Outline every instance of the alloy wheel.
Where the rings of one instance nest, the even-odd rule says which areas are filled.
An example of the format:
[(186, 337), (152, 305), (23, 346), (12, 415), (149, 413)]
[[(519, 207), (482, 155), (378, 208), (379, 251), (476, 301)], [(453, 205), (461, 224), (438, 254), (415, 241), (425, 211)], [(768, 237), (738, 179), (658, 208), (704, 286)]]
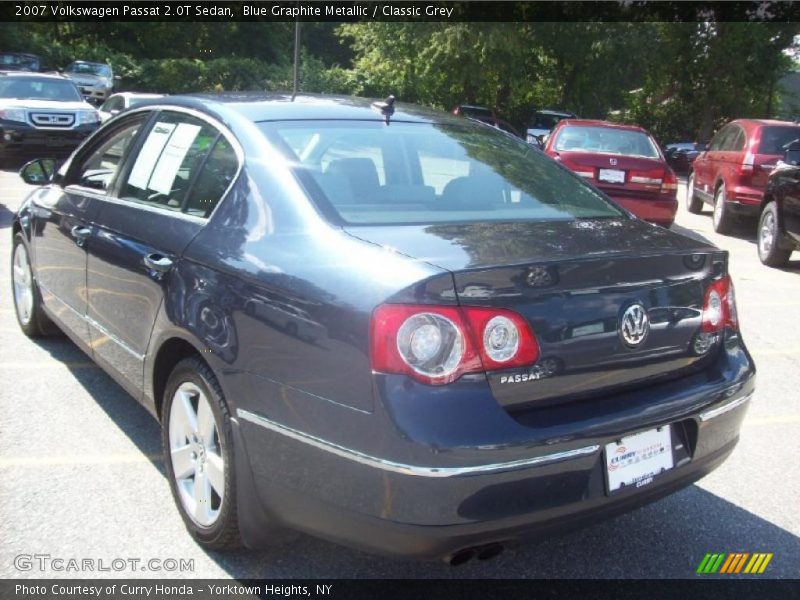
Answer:
[(200, 527), (211, 527), (219, 517), (225, 493), (225, 464), (219, 438), (218, 426), (209, 401), (204, 392), (194, 383), (184, 382), (177, 389), (171, 403), (169, 423), (169, 448), (174, 478), (185, 513)]
[(758, 240), (759, 250), (762, 257), (767, 257), (771, 252), (777, 236), (777, 224), (774, 215), (771, 211), (767, 210), (763, 214), (759, 231)]
[(18, 243), (15, 248), (12, 266), (12, 278), (15, 303), (18, 318), (21, 324), (25, 326), (29, 324), (33, 316), (34, 302), (33, 280), (27, 250), (23, 243)]

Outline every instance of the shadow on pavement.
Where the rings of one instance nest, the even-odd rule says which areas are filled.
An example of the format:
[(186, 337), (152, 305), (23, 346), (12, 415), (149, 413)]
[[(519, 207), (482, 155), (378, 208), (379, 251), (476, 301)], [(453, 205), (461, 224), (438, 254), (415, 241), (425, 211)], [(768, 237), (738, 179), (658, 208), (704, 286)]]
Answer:
[[(770, 552), (775, 554), (763, 577), (795, 578), (799, 576), (797, 558), (800, 554), (800, 538), (787, 531), (724, 499), (693, 485), (672, 496), (628, 514), (564, 536), (510, 547), (503, 555), (485, 562), (476, 561), (454, 568), (438, 562), (408, 562), (372, 556), (300, 534), (294, 542), (265, 551), (206, 552), (208, 556), (234, 578), (652, 578), (696, 578), (695, 571), (706, 552)], [(55, 359), (67, 364), (75, 377), (119, 428), (162, 473), (160, 427), (151, 415), (99, 368), (86, 368), (90, 359), (67, 338), (56, 337), (36, 341)], [(177, 510), (171, 504), (163, 510)]]

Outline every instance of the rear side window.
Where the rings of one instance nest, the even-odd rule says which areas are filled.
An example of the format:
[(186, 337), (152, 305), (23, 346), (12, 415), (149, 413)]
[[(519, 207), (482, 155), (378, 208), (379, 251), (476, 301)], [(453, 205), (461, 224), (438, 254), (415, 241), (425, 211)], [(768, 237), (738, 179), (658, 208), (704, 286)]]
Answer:
[(468, 122), (463, 125), (393, 122), (388, 127), (382, 122), (345, 121), (261, 122), (260, 127), (273, 144), (282, 150), (313, 200), (328, 214), (332, 212), (343, 222), (353, 224), (394, 224), (520, 220), (572, 220), (578, 218), (620, 218), (625, 215), (595, 190), (530, 146), (491, 127)]
[(710, 144), (708, 149), (711, 151), (717, 151), (722, 150), (722, 146), (724, 142), (726, 137), (730, 133), (730, 128), (726, 127), (719, 131), (713, 138)]
[(800, 127), (786, 126), (767, 126), (761, 128), (761, 139), (759, 145), (758, 153), (762, 154), (783, 155), (785, 151), (784, 146), (796, 140), (800, 139)]
[(217, 140), (198, 176), (187, 199), (185, 210), (188, 214), (206, 218), (210, 215), (232, 182), (238, 170), (238, 158), (231, 144), (224, 136), (220, 136)]
[(120, 193), (120, 199), (180, 211), (190, 186), (217, 138), (219, 132), (207, 123), (192, 116), (176, 113), (165, 113), (160, 115), (148, 133)]

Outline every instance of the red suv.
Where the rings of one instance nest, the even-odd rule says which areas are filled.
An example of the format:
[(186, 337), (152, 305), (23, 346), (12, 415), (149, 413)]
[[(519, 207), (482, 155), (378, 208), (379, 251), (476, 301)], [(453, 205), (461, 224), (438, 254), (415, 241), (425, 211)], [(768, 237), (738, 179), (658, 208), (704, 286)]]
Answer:
[(642, 127), (592, 120), (565, 119), (559, 122), (548, 139), (544, 149), (547, 154), (601, 190), (619, 204), (641, 219), (667, 227), (672, 226), (677, 210), (677, 177), (666, 161), (658, 145)]
[(783, 155), (785, 145), (800, 138), (800, 125), (785, 121), (741, 119), (727, 124), (714, 136), (707, 149), (695, 159), (688, 180), (686, 202), (688, 211), (699, 215), (705, 202), (714, 206), (713, 223), (715, 231), (722, 234), (729, 233), (737, 217), (744, 217), (756, 221), (769, 174)]

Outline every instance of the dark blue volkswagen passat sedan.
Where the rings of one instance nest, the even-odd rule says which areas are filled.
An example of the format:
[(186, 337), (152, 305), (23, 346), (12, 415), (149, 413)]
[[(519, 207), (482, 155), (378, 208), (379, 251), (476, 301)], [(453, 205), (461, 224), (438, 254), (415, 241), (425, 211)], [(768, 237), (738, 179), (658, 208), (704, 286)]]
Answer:
[(505, 543), (590, 522), (637, 507), (688, 485), (716, 467), (732, 452), (754, 383), (755, 367), (741, 339), (725, 252), (638, 220), (537, 150), (493, 128), (422, 108), (349, 98), (233, 95), (172, 98), (125, 112), (104, 125), (50, 178), (47, 161), (32, 162), (21, 172), (28, 181), (50, 180), (31, 194), (14, 220), (13, 287), (19, 324), (28, 335), (43, 334), (55, 323), (163, 424), (164, 460), (176, 503), (191, 534), (205, 547), (262, 546), (290, 527), (371, 551), (407, 556), (448, 558), (455, 563), (496, 553)]

